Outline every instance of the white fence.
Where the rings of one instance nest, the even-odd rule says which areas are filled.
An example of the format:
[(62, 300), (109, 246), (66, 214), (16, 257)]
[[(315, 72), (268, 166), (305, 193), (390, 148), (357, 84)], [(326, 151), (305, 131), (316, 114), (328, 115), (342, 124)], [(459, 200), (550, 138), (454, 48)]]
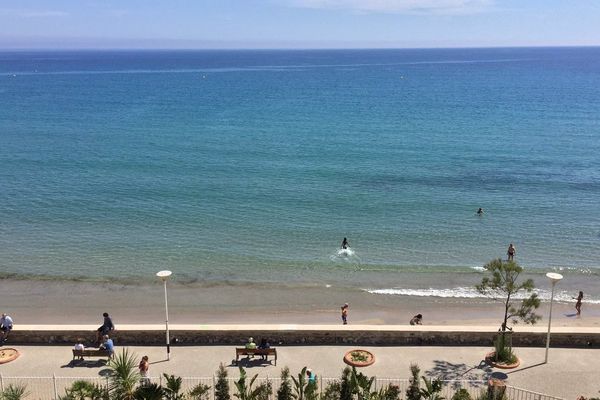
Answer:
[[(43, 377), (12, 377), (0, 375), (0, 390), (4, 390), (9, 385), (26, 385), (26, 400), (56, 400), (61, 396), (65, 396), (65, 390), (78, 380), (83, 380), (91, 382), (103, 387), (108, 387), (109, 377), (63, 377), (59, 376)], [(462, 388), (466, 389), (473, 399), (479, 398), (487, 390), (486, 381), (480, 380), (444, 380), (443, 385), (443, 390), (441, 394), (445, 399), (451, 399), (455, 392)], [(505, 394), (507, 400), (564, 400), (560, 398), (510, 386), (507, 386)], [(182, 377), (182, 392), (186, 392), (199, 384), (209, 385), (210, 389), (208, 396), (210, 400), (215, 400), (215, 393), (213, 389), (216, 381), (216, 377)], [(398, 387), (400, 394), (399, 399), (404, 400), (409, 383), (409, 379), (381, 378), (376, 378), (372, 390), (377, 390), (391, 384)], [(271, 399), (275, 400), (277, 391), (282, 381), (279, 377), (271, 378), (256, 378), (255, 386), (267, 381), (271, 383), (273, 391)], [(339, 378), (318, 378), (318, 385), (319, 393), (323, 393), (328, 385), (339, 380)], [(231, 395), (236, 392), (234, 383), (238, 378), (228, 378)], [(165, 385), (164, 377), (160, 376), (150, 377), (150, 381)]]

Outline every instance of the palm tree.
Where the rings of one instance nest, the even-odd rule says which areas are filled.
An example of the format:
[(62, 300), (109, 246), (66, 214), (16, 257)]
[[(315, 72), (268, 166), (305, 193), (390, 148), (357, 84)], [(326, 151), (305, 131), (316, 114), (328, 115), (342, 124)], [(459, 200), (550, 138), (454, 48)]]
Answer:
[(112, 400), (135, 400), (136, 386), (141, 377), (136, 367), (137, 367), (136, 357), (126, 349), (123, 349), (122, 352), (109, 361), (108, 366), (111, 371), (109, 378), (109, 391)]

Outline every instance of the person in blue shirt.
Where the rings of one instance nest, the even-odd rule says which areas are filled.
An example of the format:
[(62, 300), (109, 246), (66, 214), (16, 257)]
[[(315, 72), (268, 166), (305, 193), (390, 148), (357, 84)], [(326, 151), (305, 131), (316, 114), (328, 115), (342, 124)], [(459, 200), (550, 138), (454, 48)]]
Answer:
[(104, 335), (103, 338), (103, 342), (101, 346), (100, 345), (100, 349), (107, 350), (112, 358), (112, 357), (114, 353), (114, 344), (112, 339), (110, 339), (108, 335)]
[(315, 375), (311, 369), (307, 369), (306, 372), (308, 379), (308, 383), (311, 384), (316, 384), (317, 380), (316, 373)]

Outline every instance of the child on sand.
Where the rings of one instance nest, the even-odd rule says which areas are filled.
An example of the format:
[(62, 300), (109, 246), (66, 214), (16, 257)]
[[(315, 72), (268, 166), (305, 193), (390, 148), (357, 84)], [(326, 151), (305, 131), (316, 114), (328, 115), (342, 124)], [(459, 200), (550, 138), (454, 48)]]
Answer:
[(347, 320), (349, 304), (347, 303), (345, 303), (341, 308), (341, 316), (343, 324), (345, 325), (347, 324)]

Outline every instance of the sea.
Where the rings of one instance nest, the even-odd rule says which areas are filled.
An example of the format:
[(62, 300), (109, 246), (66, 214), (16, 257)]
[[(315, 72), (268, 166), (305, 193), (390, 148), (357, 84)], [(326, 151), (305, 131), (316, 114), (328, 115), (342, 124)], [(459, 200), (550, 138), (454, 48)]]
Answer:
[[(0, 51), (0, 277), (8, 279), (113, 281), (123, 283), (151, 282), (157, 270), (173, 270), (173, 280), (186, 284), (333, 286), (366, 290), (378, 296), (481, 297), (473, 287), (484, 275), (483, 265), (496, 258), (505, 258), (509, 242), (517, 247), (515, 259), (535, 282), (543, 299), (548, 299), (550, 284), (544, 273), (557, 271), (565, 276), (558, 286), (558, 300), (569, 301), (582, 289), (588, 302), (600, 302), (600, 48), (545, 48), (322, 50), (100, 51)], [(342, 238), (347, 237), (352, 252), (338, 255)]]

